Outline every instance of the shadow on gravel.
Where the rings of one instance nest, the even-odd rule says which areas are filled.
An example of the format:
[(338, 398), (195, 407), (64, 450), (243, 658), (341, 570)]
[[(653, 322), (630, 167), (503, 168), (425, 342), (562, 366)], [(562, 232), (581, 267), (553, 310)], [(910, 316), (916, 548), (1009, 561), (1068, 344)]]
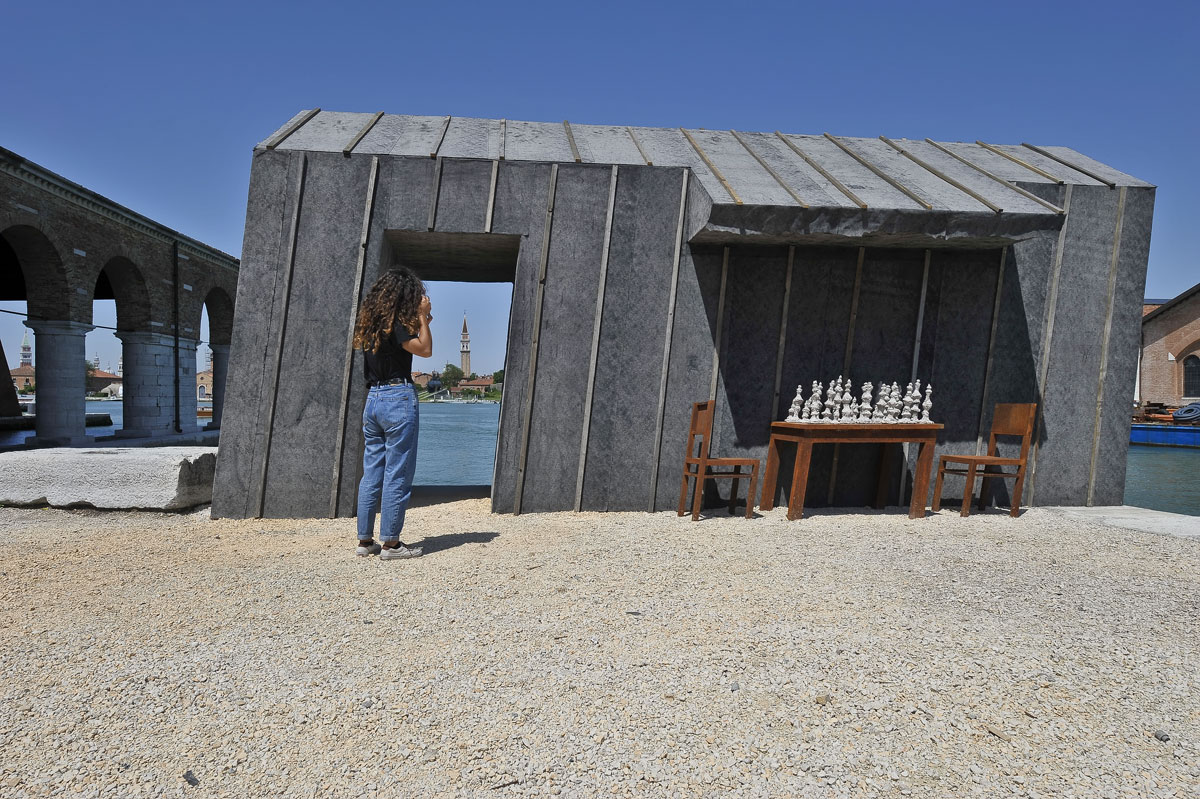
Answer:
[(430, 486), (413, 486), (409, 508), (422, 507), (470, 499), (485, 499), (491, 497), (491, 485), (434, 485)]
[(466, 532), (428, 537), (412, 544), (422, 548), (425, 555), (447, 550), (455, 547), (474, 543), (485, 544), (491, 542), (500, 535), (495, 532)]

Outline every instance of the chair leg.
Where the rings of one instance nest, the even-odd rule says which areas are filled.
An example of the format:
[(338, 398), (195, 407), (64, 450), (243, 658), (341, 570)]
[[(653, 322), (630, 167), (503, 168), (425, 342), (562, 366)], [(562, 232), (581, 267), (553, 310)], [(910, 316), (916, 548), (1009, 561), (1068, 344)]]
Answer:
[(704, 487), (706, 480), (706, 470), (701, 466), (697, 466), (697, 472), (695, 476), (694, 489), (694, 495), (692, 509), (692, 520), (695, 521), (699, 520)]
[(686, 463), (685, 464), (681, 481), (681, 488), (677, 515), (681, 517), (685, 515), (688, 481), (689, 474)]
[(1022, 465), (1018, 472), (1013, 489), (1010, 514), (1015, 519), (1019, 514), (1020, 503), (1025, 475), (1025, 469)]
[(977, 508), (982, 512), (987, 508), (987, 493), (991, 479), (988, 474), (986, 465), (981, 473), (980, 494)]
[(731, 482), (728, 506), (729, 515), (733, 516), (735, 512), (738, 490), (741, 479), (736, 477), (731, 480)]
[(754, 499), (756, 495), (758, 476), (758, 465), (754, 464), (751, 469), (746, 505), (746, 511), (745, 515), (747, 519), (753, 518)]
[(973, 492), (974, 481), (976, 476), (976, 471), (977, 467), (973, 464), (968, 466), (962, 506), (960, 512), (960, 516), (965, 517), (969, 516), (969, 510)]
[(941, 494), (945, 470), (945, 461), (939, 462), (939, 464), (932, 501), (931, 510), (936, 513), (940, 511), (941, 499)]

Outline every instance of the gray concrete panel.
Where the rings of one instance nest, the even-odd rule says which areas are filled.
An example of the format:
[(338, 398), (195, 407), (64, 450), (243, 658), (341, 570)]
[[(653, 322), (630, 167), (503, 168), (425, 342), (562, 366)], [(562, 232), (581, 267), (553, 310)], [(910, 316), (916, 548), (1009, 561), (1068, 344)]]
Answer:
[(571, 124), (572, 132), (583, 161), (593, 163), (645, 165), (644, 161), (628, 131), (625, 126), (579, 125)]
[(701, 184), (713, 202), (725, 203), (733, 202), (733, 198), (703, 161), (678, 128), (634, 128), (634, 132), (650, 160), (657, 166), (688, 166), (692, 171), (693, 175)]
[(730, 131), (697, 130), (687, 130), (745, 204), (796, 206), (796, 201), (733, 135)]
[[(417, 231), (427, 231), (429, 207), (435, 179), (436, 160), (418, 157), (404, 158), (380, 158), (378, 181), (381, 190), (377, 196), (375, 212), (385, 229)], [(355, 199), (355, 205), (362, 205)]]
[(498, 180), (493, 230), (498, 233), (522, 234), (522, 238), (512, 295), (505, 365), (505, 382), (492, 495), (493, 511), (502, 513), (513, 512), (520, 459), (522, 426), (529, 375), (529, 358), (536, 291), (551, 167), (546, 164), (517, 163), (506, 161), (501, 164)]
[(281, 133), (307, 114), (312, 109), (304, 109), (295, 114), (285, 123), (276, 129), (269, 135), (263, 139), (256, 145), (256, 149), (260, 147), (264, 147), (266, 143), (277, 135)]
[[(894, 180), (939, 210), (948, 210), (971, 213), (995, 213), (977, 200), (934, 175), (881, 140), (874, 138), (854, 138), (846, 137), (841, 140)], [(905, 148), (911, 143), (901, 139), (898, 144)]]
[[(867, 168), (823, 136), (787, 135), (789, 139), (814, 161), (871, 207), (925, 210), (918, 203), (882, 180)], [(859, 140), (847, 139), (842, 141), (854, 150)]]
[(774, 134), (742, 132), (738, 131), (740, 135), (754, 151), (768, 163), (809, 206), (828, 206), (854, 208), (859, 207), (828, 180), (801, 158)]
[(509, 120), (506, 124), (505, 158), (509, 160), (526, 161), (573, 162), (574, 160), (565, 131), (561, 123), (528, 122)]
[[(920, 250), (888, 250), (868, 249), (865, 256), (849, 375), (853, 397), (860, 398), (862, 384), (869, 381), (873, 384), (875, 399), (882, 382), (898, 382), (903, 388), (910, 377), (924, 263), (924, 252)], [(870, 505), (876, 496), (880, 458), (884, 456), (885, 448), (877, 445), (845, 445), (840, 448), (834, 503), (837, 507), (858, 507)], [(899, 448), (889, 447), (885, 449), (895, 476), (902, 465)], [(899, 477), (890, 481), (889, 501), (894, 502)]]
[[(753, 457), (765, 466), (770, 428), (781, 316), (787, 269), (787, 247), (731, 247), (726, 297), (712, 452), (719, 457)], [(712, 487), (727, 499), (731, 481), (723, 480)]]
[(341, 152), (366, 123), (372, 119), (375, 114), (321, 111), (281, 143), (279, 149), (316, 151), (321, 152)]
[(1104, 186), (1075, 186), (1066, 228), (1047, 383), (1044, 389), (1042, 415), (1044, 423), (1037, 461), (1035, 500), (1039, 506), (1085, 504), (1087, 495), (1104, 322), (1107, 312), (1107, 289), (1119, 192)]
[(594, 395), (582, 503), (583, 510), (644, 510), (648, 505), (664, 341), (677, 230), (682, 171), (632, 166), (622, 168), (615, 207), (601, 335), (595, 378), (598, 389)]
[[(982, 196), (1007, 213), (1044, 213), (1047, 209), (1040, 204), (1024, 196), (1017, 191), (954, 158), (925, 141), (897, 140), (897, 144), (943, 174)], [(927, 186), (932, 181), (947, 189), (952, 187), (922, 167), (922, 184), (932, 191), (934, 186)], [(977, 202), (975, 208), (981, 212), (991, 211)]]
[[(573, 507), (575, 495), (592, 338), (611, 172), (610, 168), (580, 165), (562, 165), (559, 169), (544, 296), (522, 511), (550, 511)], [(613, 387), (600, 385), (600, 392), (610, 392)]]
[[(812, 381), (819, 381), (826, 386), (842, 372), (858, 253), (857, 248), (796, 247), (792, 288), (789, 300), (788, 329), (782, 374), (780, 418), (786, 416), (787, 407), (798, 384), (803, 384), (806, 397), (810, 394)], [(826, 506), (833, 451), (832, 445), (814, 447), (808, 480), (806, 506)], [(775, 500), (786, 502), (787, 488), (791, 482), (794, 448), (788, 447), (783, 455)]]
[(406, 126), (408, 117), (390, 114), (385, 114), (371, 129), (356, 146), (354, 150), (354, 155), (386, 155), (391, 154)]
[(435, 231), (482, 232), (485, 227), (492, 169), (492, 162), (475, 160), (449, 160), (443, 159)]
[(274, 361), (283, 298), (279, 292), (284, 270), (297, 185), (301, 177), (301, 153), (260, 152), (254, 156), (250, 183), (246, 225), (225, 398), (226, 410), (221, 429), (222, 439), (215, 478), (212, 516), (239, 518), (256, 516), (265, 421), (265, 407), (272, 397), (264, 395), (270, 385), (266, 366)]
[(267, 517), (328, 516), (341, 407), (341, 391), (313, 392), (310, 387), (324, 383), (329, 375), (342, 375), (347, 355), (345, 348), (347, 326), (356, 312), (353, 290), (370, 160), (361, 158), (347, 161), (339, 154), (310, 154), (287, 315), (287, 327), (272, 430), (263, 515)]
[(1155, 192), (1154, 188), (1129, 188), (1127, 194), (1123, 219), (1104, 392), (1098, 455), (1092, 505), (1114, 505), (1123, 503), (1126, 459), (1136, 376), (1141, 346), (1141, 319)]
[(999, 177), (1019, 184), (1030, 183), (1041, 183), (1052, 184), (1051, 180), (1009, 159), (997, 154), (978, 144), (963, 142), (937, 142), (942, 146)]
[(1010, 154), (1069, 184), (1091, 186), (1100, 186), (1104, 184), (1076, 170), (1070, 168), (1029, 148), (1019, 145), (993, 145), (997, 149)]
[(1097, 175), (1113, 182), (1120, 186), (1151, 188), (1153, 184), (1146, 182), (1098, 161), (1068, 147), (1060, 146), (1038, 146), (1042, 149), (1054, 154), (1073, 164), (1077, 165), (1090, 171)]
[(446, 121), (446, 116), (405, 116), (390, 150), (390, 155), (401, 156), (420, 156), (429, 157), (436, 149)]
[[(718, 293), (720, 288), (722, 253), (721, 248), (685, 247), (681, 259), (664, 411), (656, 501), (656, 510), (674, 509), (678, 501), (683, 458), (693, 404), (708, 399), (711, 382), (713, 346), (715, 338)], [(693, 192), (689, 191), (689, 216), (694, 198)]]
[(479, 158), (494, 159), (499, 157), (499, 126), (496, 120), (462, 117), (452, 117), (439, 153), (440, 158)]
[[(939, 437), (936, 455), (953, 454), (975, 454), (995, 299), (996, 280), (1000, 264), (999, 253), (994, 250), (980, 250), (938, 254), (940, 272), (937, 290), (936, 340), (929, 362), (928, 380), (933, 386), (934, 406), (930, 418), (945, 426)], [(963, 478), (947, 476), (943, 490), (944, 498), (961, 497), (963, 490)]]

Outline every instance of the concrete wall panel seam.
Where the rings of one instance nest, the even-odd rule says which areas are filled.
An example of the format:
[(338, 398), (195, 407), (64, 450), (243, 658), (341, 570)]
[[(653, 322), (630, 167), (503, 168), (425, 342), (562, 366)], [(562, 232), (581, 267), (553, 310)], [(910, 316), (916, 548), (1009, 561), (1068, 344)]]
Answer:
[(783, 366), (786, 344), (786, 336), (789, 302), (794, 268), (795, 246), (793, 245), (788, 247), (787, 268), (782, 306), (779, 336), (777, 346), (776, 371), (775, 376), (771, 422), (778, 420), (779, 402), (781, 390)]
[(989, 336), (988, 352), (981, 396), (980, 412), (976, 440), (976, 455), (982, 455), (984, 424), (988, 414), (990, 404), (990, 381), (994, 359), (997, 332), (1007, 258), (1008, 248), (1004, 246), (1001, 250), (1000, 265), (998, 271), (992, 317)]
[[(858, 252), (854, 286), (852, 292), (848, 330), (846, 340), (842, 374), (849, 379), (855, 333), (865, 257), (865, 247), (859, 247)], [(836, 487), (837, 471), (840, 456), (841, 444), (834, 444), (828, 492), (827, 505), (833, 505)]]
[(720, 361), (720, 352), (722, 340), (727, 284), (729, 252), (730, 248), (726, 245), (723, 249), (721, 272), (721, 281), (717, 307), (716, 330), (714, 341), (712, 360), (712, 371), (711, 382), (708, 399), (716, 401)]

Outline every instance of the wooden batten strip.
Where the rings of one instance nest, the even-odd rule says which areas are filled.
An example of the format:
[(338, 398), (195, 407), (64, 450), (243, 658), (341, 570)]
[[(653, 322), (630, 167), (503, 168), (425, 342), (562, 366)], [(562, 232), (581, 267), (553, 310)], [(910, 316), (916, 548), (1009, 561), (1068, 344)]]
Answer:
[(564, 120), (563, 125), (574, 161), (577, 163), (581, 163), (581, 158), (569, 121)]
[(345, 350), (345, 365), (343, 374), (339, 421), (330, 504), (330, 518), (336, 518), (340, 496), (342, 464), (347, 424), (348, 407), (352, 384), (353, 346), (354, 334), (364, 278), (369, 235), (375, 197), (379, 163), (379, 157), (373, 156), (368, 180), (364, 212), (352, 294)]
[(355, 135), (342, 150), (343, 154), (348, 157), (361, 140), (366, 136), (384, 114), (384, 112), (380, 111), (375, 113), (372, 117)]
[(438, 157), (438, 154), (446, 136), (451, 119), (451, 116), (448, 115), (443, 122), (439, 135), (433, 149), (430, 153), (430, 158), (434, 159)]
[(271, 150), (275, 149), (287, 138), (303, 126), (320, 112), (321, 108), (315, 108), (306, 112), (283, 130), (276, 134), (264, 144), (266, 149)]
[[(917, 319), (915, 327), (913, 354), (910, 375), (910, 382), (916, 382), (918, 373), (926, 301), (931, 262), (931, 250), (924, 250), (924, 264)], [(907, 475), (903, 467), (899, 473), (898, 504), (903, 507), (906, 503), (905, 488)], [(905, 464), (909, 464), (909, 443), (903, 443), (902, 448)]]
[(723, 250), (721, 273), (721, 280), (719, 292), (716, 323), (716, 330), (712, 361), (712, 370), (709, 395), (709, 399), (716, 400), (720, 361), (720, 351), (722, 343), (729, 256), (730, 248), (726, 245)]
[(867, 209), (868, 205), (818, 163), (810, 157), (797, 145), (777, 129), (774, 134), (812, 168), (828, 181), (844, 195), (862, 209)]
[(558, 170), (558, 164), (552, 164), (540, 257), (539, 275), (536, 288), (535, 311), (532, 331), (524, 410), (522, 422), (522, 432), (516, 490), (514, 501), (514, 514), (519, 515), (521, 511), (526, 472), (530, 429), (532, 416), (537, 363), (543, 311), (544, 290), (548, 264)]
[(650, 160), (637, 137), (631, 127), (626, 126), (626, 130), (646, 165), (653, 166), (653, 161)]
[(1059, 185), (1064, 185), (1065, 181), (1016, 156), (980, 140), (976, 140), (976, 144), (999, 156), (1003, 157), (1028, 169), (1041, 176), (1046, 178)]
[(583, 425), (581, 435), (574, 508), (577, 513), (582, 509), (582, 497), (590, 432), (590, 421), (593, 404), (595, 380), (602, 323), (613, 219), (615, 210), (615, 198), (618, 180), (618, 165), (612, 165), (611, 170), (609, 192), (599, 274), (588, 375), (588, 380), (583, 409)]
[(793, 281), (795, 246), (791, 245), (788, 249), (787, 265), (780, 323), (780, 330), (778, 340), (772, 413), (771, 422), (778, 420), (778, 415), (782, 382), (782, 376), (786, 342), (786, 337), (791, 288)]
[(681, 127), (680, 130), (704, 163), (722, 185), (736, 204), (741, 205), (743, 202), (723, 175), (697, 142), (688, 131)]
[(878, 137), (898, 152), (940, 179), (966, 194), (987, 207), (996, 213), (1002, 213), (1003, 209), (973, 190), (964, 185), (915, 155), (888, 138), (882, 135)]
[(488, 233), (492, 232), (495, 205), (496, 193), (498, 183), (499, 161), (493, 159), (490, 180), (488, 200), (485, 215), (485, 223), (483, 232)]
[(1117, 188), (1117, 184), (1113, 181), (1109, 180), (1090, 170), (1080, 166), (1064, 158), (1044, 149), (1028, 143), (1022, 143), (1022, 146), (1040, 154), (1106, 185), (1111, 189)]
[(437, 209), (440, 193), (440, 186), (443, 169), (444, 159), (438, 158), (435, 163), (433, 182), (430, 195), (430, 201), (427, 222), (427, 230), (431, 231), (435, 230)]
[(660, 375), (659, 399), (654, 442), (648, 512), (654, 512), (656, 501), (663, 426), (664, 422), (670, 357), (673, 334), (679, 273), (686, 213), (686, 204), (690, 170), (684, 167), (682, 180), (677, 230), (668, 305), (662, 364)]
[(1093, 506), (1098, 461), (1101, 439), (1102, 415), (1108, 366), (1109, 348), (1116, 302), (1116, 290), (1127, 187), (1122, 186), (1119, 190), (1118, 206), (1114, 234), (1113, 247), (1107, 285), (1107, 306), (1102, 345), (1095, 412), (1087, 497), (1087, 506)]
[(1000, 177), (927, 137), (926, 142), (942, 152), (1027, 198), (1059, 214), (1064, 213), (1063, 209), (1043, 199), (1010, 181)]
[(877, 176), (927, 210), (932, 210), (933, 206), (910, 189), (891, 177), (867, 159), (834, 136), (826, 132), (822, 135), (837, 146), (844, 152), (849, 155)]
[(729, 131), (747, 151), (776, 181), (797, 203), (801, 208), (809, 208), (809, 206), (783, 179), (750, 145), (738, 132), (731, 130)]
[(273, 427), (278, 397), (278, 390), (290, 303), (290, 292), (294, 271), (301, 211), (307, 170), (307, 154), (299, 153), (299, 172), (288, 237), (288, 248), (285, 260), (287, 264), (281, 293), (282, 305), (279, 332), (276, 341), (276, 349), (271, 382), (270, 397), (264, 429), (263, 455), (261, 463), (258, 485), (257, 516), (262, 517), (265, 506), (265, 493), (273, 433)]
[(501, 119), (499, 122), (499, 135), (498, 156), (498, 160), (505, 160), (506, 136), (506, 119)]
[[(859, 247), (858, 252), (855, 280), (852, 295), (848, 330), (843, 363), (843, 376), (846, 380), (850, 380), (850, 369), (852, 361), (852, 356), (865, 256), (865, 248)], [(835, 493), (838, 465), (841, 444), (835, 444), (833, 454), (827, 500), (827, 504), (832, 505)]]
[(990, 382), (994, 361), (995, 347), (1002, 297), (1004, 277), (1007, 261), (1008, 247), (1002, 247), (999, 269), (996, 283), (992, 317), (990, 329), (988, 350), (981, 396), (981, 402), (979, 418), (977, 425), (977, 440), (976, 455), (982, 455), (984, 430), (984, 423), (989, 411), (994, 406), (990, 401)]

